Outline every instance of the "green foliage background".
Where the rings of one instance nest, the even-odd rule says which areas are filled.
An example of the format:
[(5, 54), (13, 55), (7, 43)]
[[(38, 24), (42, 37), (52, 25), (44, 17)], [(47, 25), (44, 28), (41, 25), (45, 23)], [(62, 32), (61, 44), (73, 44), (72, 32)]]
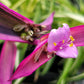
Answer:
[[(81, 25), (84, 25), (84, 0), (1, 0), (1, 2), (10, 8), (14, 10), (28, 18), (33, 20), (35, 23), (39, 23), (46, 19), (54, 10), (55, 12), (54, 21), (52, 25), (52, 28), (59, 28), (57, 27), (62, 26), (63, 23), (67, 23), (70, 27)], [(79, 49), (78, 47), (79, 53), (79, 54), (77, 58), (75, 59), (69, 58), (71, 59), (63, 59), (63, 62), (62, 63), (64, 66), (63, 70), (61, 71), (57, 82), (57, 79), (53, 81), (50, 82), (53, 84), (65, 84), (70, 82), (73, 81), (79, 80), (84, 78), (84, 75), (83, 70), (79, 75), (78, 72), (80, 72), (82, 66), (84, 62), (84, 47), (80, 47)], [(30, 45), (21, 43), (16, 43), (18, 49), (16, 62), (15, 66), (15, 70), (16, 68), (21, 61), (23, 60), (25, 53), (27, 49), (27, 47), (31, 47)], [(38, 78), (40, 74), (41, 75), (45, 75), (49, 70), (53, 63), (55, 58), (54, 58), (52, 59), (48, 62), (38, 69), (37, 70), (35, 74), (35, 78), (33, 79), (36, 79), (37, 81)], [(17, 84), (21, 84), (22, 80), (24, 80), (24, 78), (23, 78), (16, 80), (12, 83)], [(41, 73), (40, 68), (42, 68), (43, 69)], [(1, 43), (4, 41), (0, 40), (0, 44)], [(47, 69), (46, 67), (47, 65)]]

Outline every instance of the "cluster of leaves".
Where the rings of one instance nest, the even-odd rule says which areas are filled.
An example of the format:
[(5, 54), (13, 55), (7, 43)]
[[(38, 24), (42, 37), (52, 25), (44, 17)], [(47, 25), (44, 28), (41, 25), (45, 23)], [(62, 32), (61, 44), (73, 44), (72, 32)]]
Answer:
[[(64, 23), (66, 23), (71, 27), (84, 24), (84, 0), (1, 0), (1, 2), (8, 6), (10, 8), (14, 10), (28, 18), (32, 19), (35, 23), (39, 23), (43, 21), (46, 18), (54, 11), (55, 11), (54, 21), (52, 25), (52, 28), (57, 28), (63, 24)], [(84, 55), (83, 57), (84, 53), (84, 47), (80, 47), (82, 48), (78, 48), (79, 52), (79, 54), (77, 58), (75, 59), (69, 58), (71, 59), (63, 59), (62, 64), (63, 64), (63, 68), (61, 73), (60, 74), (58, 81), (52, 81), (52, 83), (59, 84), (66, 84), (66, 82), (74, 81), (76, 80), (83, 79), (84, 77), (84, 73), (78, 74), (79, 71), (80, 73), (81, 67), (82, 66), (84, 62), (83, 63)], [(16, 44), (18, 48), (17, 56), (16, 60), (15, 69), (22, 60), (24, 57), (25, 55), (26, 57), (26, 52), (31, 51), (34, 49), (34, 46), (32, 50), (31, 47), (33, 46), (26, 44), (20, 43), (16, 43)], [(49, 70), (53, 64), (55, 58), (52, 59), (38, 69), (37, 70), (35, 74), (35, 82), (38, 79), (39, 75), (43, 75), (42, 76), (48, 73)], [(18, 84), (24, 79), (22, 78), (23, 79), (16, 80), (14, 84)], [(0, 40), (0, 43), (4, 42)], [(56, 60), (58, 60), (57, 58)], [(27, 54), (28, 56), (28, 53)], [(75, 76), (76, 75), (78, 76)]]

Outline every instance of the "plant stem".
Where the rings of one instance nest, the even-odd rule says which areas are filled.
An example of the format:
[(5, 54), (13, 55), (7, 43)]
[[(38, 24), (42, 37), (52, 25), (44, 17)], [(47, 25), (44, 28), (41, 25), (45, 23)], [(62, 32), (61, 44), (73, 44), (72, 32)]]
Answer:
[(82, 79), (84, 79), (84, 73), (80, 74), (79, 75), (68, 78), (67, 81), (76, 81)]
[(65, 64), (64, 69), (57, 83), (55, 84), (65, 84), (66, 82), (66, 78), (69, 74), (69, 71), (71, 67), (73, 62), (73, 58), (70, 58), (66, 60)]
[(34, 82), (36, 82), (38, 80), (40, 71), (40, 66), (35, 72), (34, 78)]
[(18, 1), (10, 8), (14, 10), (18, 8), (21, 4), (25, 2), (27, 0), (20, 0)]

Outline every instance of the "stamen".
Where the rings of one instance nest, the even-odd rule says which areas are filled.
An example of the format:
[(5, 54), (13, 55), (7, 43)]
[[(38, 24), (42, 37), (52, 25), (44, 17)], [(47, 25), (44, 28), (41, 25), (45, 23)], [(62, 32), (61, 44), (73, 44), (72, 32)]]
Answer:
[(39, 29), (35, 27), (33, 29), (35, 30), (33, 31), (37, 33), (40, 32), (40, 29)]
[(26, 27), (28, 26), (26, 25), (17, 25), (12, 29), (16, 32), (20, 32), (21, 31)]
[(35, 39), (30, 37), (29, 39), (31, 42), (35, 41), (33, 40)]
[(72, 37), (74, 36), (70, 36), (71, 41), (72, 41), (76, 40)]
[(54, 42), (54, 44), (53, 42), (54, 46), (58, 45)]
[(68, 46), (71, 47), (73, 46), (73, 43), (72, 43)]
[(25, 39), (28, 40), (32, 37), (29, 36), (26, 36)]
[(66, 41), (64, 40), (61, 42), (64, 43)]
[(27, 32), (29, 33), (28, 34), (31, 36), (33, 36), (34, 32), (31, 30)]
[(61, 46), (60, 49), (63, 49)]
[(45, 47), (45, 45), (44, 45), (35, 53), (34, 60), (35, 63), (39, 61), (39, 58), (41, 54)]
[(41, 25), (41, 27), (46, 28), (46, 26), (45, 25)]
[(14, 31), (19, 33), (20, 36), (23, 40), (27, 40), (34, 41), (35, 38), (39, 38), (41, 34), (46, 34), (48, 32), (44, 30), (43, 30), (46, 26), (45, 25), (41, 25), (33, 24), (27, 23), (29, 24), (19, 24), (14, 26), (13, 29)]
[(27, 33), (29, 30), (29, 28), (25, 28), (24, 31), (25, 32)]
[(48, 58), (53, 57), (51, 55), (47, 55)]
[(49, 31), (43, 31), (38, 33), (36, 34), (45, 34)]
[(51, 58), (51, 57), (55, 56), (55, 53), (53, 52), (47, 52), (47, 58)]

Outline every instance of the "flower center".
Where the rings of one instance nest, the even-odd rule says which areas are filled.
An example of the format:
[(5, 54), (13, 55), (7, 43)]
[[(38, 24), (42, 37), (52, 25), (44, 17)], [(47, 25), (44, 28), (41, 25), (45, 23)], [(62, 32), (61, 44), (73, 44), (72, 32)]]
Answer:
[(19, 33), (21, 38), (24, 40), (34, 41), (35, 38), (39, 38), (41, 33), (42, 34), (46, 33), (47, 32), (42, 30), (47, 26), (42, 25), (34, 24), (27, 23), (29, 24), (25, 24), (21, 25), (23, 24), (19, 24), (15, 26), (14, 25), (13, 31), (18, 32)]
[[(58, 47), (60, 48), (58, 49), (63, 49), (63, 46), (67, 44), (69, 44), (69, 47), (72, 47), (73, 45), (73, 41), (76, 40), (72, 37), (74, 36), (70, 36), (70, 40), (69, 41), (65, 43), (65, 39), (64, 41), (63, 39), (61, 43), (63, 44)], [(57, 44), (56, 42), (53, 42), (53, 45), (56, 46), (57, 46)], [(58, 44), (59, 45), (59, 42)]]

